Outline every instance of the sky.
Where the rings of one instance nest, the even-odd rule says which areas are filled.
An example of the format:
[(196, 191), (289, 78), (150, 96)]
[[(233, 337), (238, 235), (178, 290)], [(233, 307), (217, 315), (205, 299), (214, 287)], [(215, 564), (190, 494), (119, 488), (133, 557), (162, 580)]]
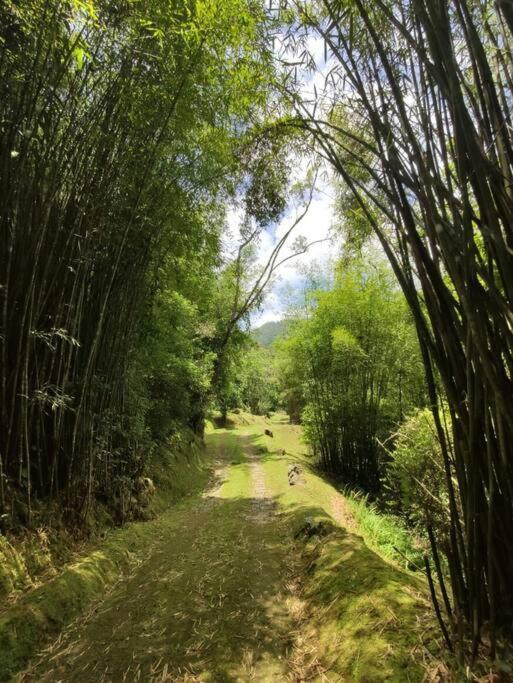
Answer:
[[(298, 237), (304, 237), (308, 243), (325, 240), (310, 247), (307, 252), (296, 257), (281, 266), (267, 290), (261, 309), (251, 315), (251, 327), (257, 327), (267, 322), (283, 319), (290, 302), (301, 296), (305, 282), (305, 270), (315, 265), (325, 270), (330, 268), (330, 264), (339, 252), (339, 239), (333, 235), (332, 227), (334, 223), (333, 189), (317, 180), (317, 190), (314, 195), (307, 214), (297, 226), (280, 254), (280, 260), (293, 253), (293, 242)], [(257, 265), (264, 267), (276, 243), (288, 229), (297, 217), (297, 210), (291, 207), (278, 224), (270, 227), (263, 232), (257, 248)], [(237, 237), (242, 214), (234, 208), (228, 215), (228, 238), (225, 247), (228, 251), (234, 250), (238, 242)]]
[[(331, 229), (335, 221), (334, 206), (334, 191), (326, 177), (327, 173), (318, 176), (315, 193), (307, 214), (296, 228), (288, 243), (281, 253), (284, 257), (291, 253), (291, 246), (297, 236), (305, 237), (308, 243), (320, 240), (325, 240), (310, 247), (306, 253), (295, 258), (281, 266), (274, 280), (269, 286), (261, 309), (251, 315), (251, 327), (257, 327), (267, 322), (283, 319), (290, 302), (300, 298), (305, 284), (305, 270), (315, 265), (326, 271), (340, 251), (340, 238), (336, 238)], [(325, 75), (331, 67), (329, 58), (328, 63), (324, 62), (324, 44), (322, 39), (311, 35), (306, 39), (306, 45), (318, 68), (313, 73), (304, 71), (300, 77), (304, 79), (299, 86), (306, 101), (312, 101), (313, 97), (323, 92)], [(296, 218), (296, 211), (290, 207), (279, 224), (271, 227), (264, 233), (258, 247), (258, 264), (265, 264), (275, 244)], [(236, 237), (241, 220), (241, 216), (235, 208), (228, 214), (228, 234)], [(300, 159), (293, 175), (302, 180), (306, 176), (309, 160)], [(236, 245), (232, 238), (228, 243), (228, 247)]]
[[(256, 327), (270, 321), (283, 319), (291, 298), (300, 297), (305, 282), (304, 273), (307, 268), (315, 264), (324, 269), (329, 268), (330, 262), (338, 252), (337, 241), (330, 236), (333, 220), (333, 203), (328, 194), (317, 192), (305, 217), (296, 228), (289, 242), (289, 246), (284, 248), (283, 256), (292, 253), (291, 246), (296, 236), (304, 236), (309, 243), (319, 240), (327, 240), (309, 247), (307, 252), (291, 260), (281, 266), (274, 281), (270, 287), (264, 300), (261, 310), (254, 313), (252, 317), (252, 326)], [(276, 241), (283, 234), (295, 217), (295, 213), (279, 223), (274, 238), (268, 231), (259, 248), (259, 261), (264, 263)]]

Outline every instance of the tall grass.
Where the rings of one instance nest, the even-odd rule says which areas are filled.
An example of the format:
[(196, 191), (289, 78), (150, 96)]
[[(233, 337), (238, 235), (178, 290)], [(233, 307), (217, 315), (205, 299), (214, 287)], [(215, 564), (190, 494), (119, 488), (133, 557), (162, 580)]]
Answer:
[(410, 570), (415, 570), (423, 566), (423, 556), (426, 550), (425, 544), (422, 539), (407, 529), (403, 522), (398, 518), (392, 515), (380, 512), (374, 504), (370, 502), (367, 495), (346, 488), (344, 494), (357, 525), (357, 532), (361, 535), (368, 546), (382, 557)]

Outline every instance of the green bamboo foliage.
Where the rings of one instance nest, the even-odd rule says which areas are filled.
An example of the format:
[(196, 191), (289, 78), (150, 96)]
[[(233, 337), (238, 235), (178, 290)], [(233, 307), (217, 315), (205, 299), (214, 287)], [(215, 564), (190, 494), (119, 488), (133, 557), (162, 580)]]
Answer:
[(296, 321), (290, 338), (280, 344), (282, 384), (287, 394), (300, 395), (304, 432), (323, 470), (349, 485), (374, 494), (379, 492), (387, 458), (381, 444), (388, 439), (405, 414), (426, 401), (420, 355), (414, 327), (403, 298), (389, 269), (383, 264), (365, 265), (359, 260), (341, 266), (332, 291), (315, 293), (313, 309), (310, 316)]
[[(94, 493), (103, 490), (110, 496), (118, 473), (134, 474), (126, 458), (127, 382), (149, 303), (159, 285), (159, 269), (164, 253), (182, 257), (189, 251), (205, 255), (204, 267), (214, 269), (223, 216), (214, 203), (228, 188), (234, 169), (233, 142), (264, 98), (262, 80), (256, 68), (262, 61), (259, 18), (245, 2), (152, 2), (73, 0), (6, 0), (0, 8), (0, 507), (8, 512), (13, 490), (22, 491), (30, 506), (33, 497), (61, 498), (73, 514), (86, 514)], [(239, 91), (252, 92), (251, 100), (239, 97)]]
[[(388, 256), (415, 318), (423, 353), (434, 416), (444, 458), (450, 502), (451, 526), (450, 543), (441, 547), (433, 537), (434, 558), (442, 551), (449, 562), (453, 604), (446, 607), (451, 645), (462, 651), (465, 634), (471, 634), (471, 651), (475, 655), (484, 634), (494, 655), (497, 627), (510, 629), (513, 616), (513, 471), (510, 452), (513, 441), (512, 282), (513, 148), (511, 140), (511, 112), (513, 73), (510, 3), (467, 0), (378, 0), (374, 2), (325, 0), (311, 3), (294, 2), (304, 25), (316, 31), (326, 44), (331, 68), (326, 84), (330, 91), (331, 113), (297, 105), (308, 129), (314, 133), (321, 151), (346, 183), (351, 211), (374, 230)], [(439, 416), (435, 371), (440, 374), (451, 415), (454, 449), (449, 448)]]

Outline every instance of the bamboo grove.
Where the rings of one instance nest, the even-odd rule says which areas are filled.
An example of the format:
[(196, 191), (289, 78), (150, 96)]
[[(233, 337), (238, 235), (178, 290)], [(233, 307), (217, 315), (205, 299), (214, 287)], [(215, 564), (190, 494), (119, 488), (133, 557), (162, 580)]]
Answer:
[[(366, 264), (340, 262), (333, 291), (317, 295), (313, 318), (290, 338), (284, 367), (291, 415), (300, 417), (325, 469), (377, 494), (385, 474), (382, 457), (407, 454), (408, 431), (435, 429), (443, 474), (443, 505), (415, 504), (415, 515), (423, 513), (431, 550), (426, 569), (440, 625), (450, 649), (475, 655), (484, 644), (493, 658), (503, 634), (511, 639), (513, 618), (513, 331), (513, 120), (513, 13), (507, 0), (298, 0), (266, 6), (258, 0), (4, 0), (0, 6), (0, 524), (15, 513), (30, 524), (36, 499), (56, 504), (73, 520), (86, 517), (95, 499), (112, 499), (144, 470), (144, 463), (155, 444), (187, 427), (201, 433), (206, 408), (216, 399), (223, 413), (242, 395), (256, 407), (278, 405), (276, 385), (266, 392), (254, 378), (268, 362), (256, 353), (243, 381), (233, 380), (230, 354), (243, 347), (242, 323), (259, 304), (278, 267), (291, 257), (279, 252), (311, 205), (318, 176), (298, 191), (298, 219), (255, 276), (253, 256), (264, 231), (281, 219), (292, 193), (287, 145), (329, 164), (337, 179), (337, 205), (348, 251), (380, 247), (396, 280)], [(240, 241), (231, 264), (224, 259), (222, 239), (230, 200), (243, 209)], [(411, 408), (419, 408), (407, 427), (383, 444)], [(325, 55), (309, 52), (315, 39)], [(299, 239), (297, 254), (308, 247)]]
[(1, 320), (0, 509), (7, 514), (20, 496), (27, 502), (22, 517), (29, 520), (35, 498), (58, 499), (71, 518), (86, 515), (93, 496), (111, 497), (121, 482), (137, 476), (148, 443), (145, 418), (159, 422), (157, 398), (184, 423), (201, 430), (202, 410), (208, 393), (217, 305), (213, 300), (224, 216), (223, 199), (236, 187), (240, 166), (236, 148), (268, 95), (260, 71), (267, 57), (258, 7), (240, 0), (217, 2), (94, 2), (78, 0), (9, 0), (0, 7), (0, 280)]
[(375, 261), (368, 255), (365, 262), (360, 258), (342, 260), (338, 265), (333, 287), (327, 291), (312, 291), (312, 300), (303, 314), (294, 319), (287, 338), (277, 344), (279, 374), (289, 414), (301, 419), (305, 435), (322, 469), (331, 475), (368, 493), (378, 495), (385, 470), (380, 443), (385, 442), (410, 412), (426, 403), (421, 360), (414, 328), (402, 294), (389, 267), (382, 261)]
[[(506, 2), (463, 0), (326, 1), (290, 3), (296, 14), (288, 39), (302, 61), (316, 64), (296, 32), (314, 33), (323, 40), (327, 64), (313, 94), (307, 102), (290, 83), (287, 90), (295, 99), (299, 122), (312, 134), (319, 153), (328, 160), (346, 186), (344, 205), (351, 239), (362, 241), (371, 227), (385, 251), (412, 311), (420, 343), (433, 415), (442, 449), (450, 502), (450, 533), (447, 540), (430, 534), (445, 613), (438, 612), (449, 644), (461, 652), (468, 633), (474, 655), (484, 633), (494, 654), (497, 629), (510, 629), (513, 615), (513, 471), (510, 448), (513, 441), (512, 232), (513, 198), (511, 193), (513, 158), (511, 109), (513, 77), (513, 25), (510, 5)], [(452, 426), (451, 440), (440, 417), (440, 400), (447, 399)], [(443, 555), (449, 566), (450, 592), (446, 584), (439, 557)]]

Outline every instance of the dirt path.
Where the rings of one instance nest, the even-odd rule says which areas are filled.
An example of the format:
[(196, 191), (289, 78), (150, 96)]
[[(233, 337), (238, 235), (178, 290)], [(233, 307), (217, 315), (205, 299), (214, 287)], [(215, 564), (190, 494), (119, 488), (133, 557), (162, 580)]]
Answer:
[(293, 630), (286, 602), (287, 551), (280, 539), (280, 524), (266, 490), (264, 472), (254, 448), (245, 448), (248, 462), (232, 463), (233, 451), (228, 453), (221, 440), (218, 446), (218, 482), (205, 494), (163, 515), (159, 533), (150, 556), (85, 618), (76, 623), (17, 680), (42, 682), (73, 681), (88, 683), (132, 681), (283, 681), (288, 679), (289, 633)]
[(269, 491), (266, 489), (264, 470), (260, 460), (258, 452), (253, 447), (246, 447), (245, 450), (249, 464), (251, 480), (251, 486), (252, 496), (254, 500), (254, 509), (256, 513), (254, 516), (254, 520), (260, 523), (269, 520), (269, 516), (274, 512)]
[[(346, 499), (308, 466), (297, 430), (278, 416), (273, 423), (273, 437), (264, 434), (267, 423), (261, 418), (246, 419), (232, 429), (212, 431), (207, 437), (216, 479), (207, 490), (168, 510), (147, 526), (147, 554), (90, 613), (72, 625), (17, 681), (45, 683), (219, 682), (228, 681), (282, 682), (331, 681), (421, 683), (428, 655), (421, 641), (437, 632), (427, 605), (423, 582), (369, 550), (359, 532)], [(290, 464), (299, 464), (304, 473), (300, 484), (290, 486), (287, 474)], [(328, 535), (310, 537), (304, 531), (313, 520), (322, 521)]]
[(357, 527), (354, 517), (347, 503), (344, 498), (339, 492), (335, 491), (331, 497), (331, 515), (340, 526), (350, 531), (355, 531)]

